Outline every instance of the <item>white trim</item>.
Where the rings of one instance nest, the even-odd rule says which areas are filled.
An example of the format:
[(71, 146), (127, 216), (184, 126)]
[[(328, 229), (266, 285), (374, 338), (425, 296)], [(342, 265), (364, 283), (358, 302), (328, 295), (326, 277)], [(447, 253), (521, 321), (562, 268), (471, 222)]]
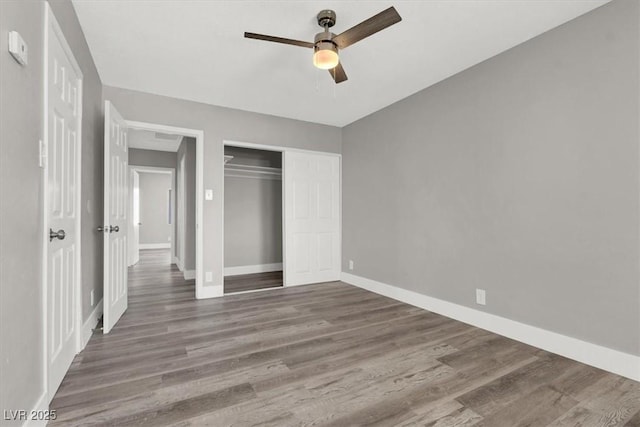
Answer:
[(205, 289), (204, 281), (203, 254), (203, 235), (204, 231), (202, 227), (203, 222), (204, 180), (204, 131), (195, 129), (184, 128), (144, 122), (125, 120), (129, 128), (141, 130), (156, 131), (169, 134), (192, 137), (196, 139), (196, 262), (195, 291), (197, 299), (204, 298), (208, 298), (211, 296), (204, 296), (214, 293), (217, 297), (217, 293)]
[(320, 154), (342, 157), (340, 153), (320, 151), (303, 149), (281, 146), (270, 145), (254, 143), (238, 141), (230, 140), (223, 140), (223, 145), (243, 148), (247, 148), (261, 150), (283, 152), (287, 151)]
[(85, 348), (93, 333), (93, 331), (98, 323), (99, 320), (103, 313), (103, 298), (96, 305), (94, 309), (91, 313), (88, 318), (84, 323), (82, 329), (82, 334), (81, 351)]
[(176, 257), (178, 256), (173, 256), (172, 259), (171, 263), (177, 265), (178, 265), (179, 261), (180, 260)]
[(184, 280), (192, 280), (196, 278), (196, 271), (194, 270), (184, 270), (183, 273)]
[(584, 341), (474, 309), (431, 297), (408, 290), (351, 274), (343, 272), (341, 281), (391, 298), (498, 334), (595, 367), (635, 380), (640, 382), (640, 356), (636, 356)]
[(279, 290), (283, 289), (285, 287), (282, 285), (277, 285), (279, 286), (274, 286), (266, 288), (255, 289), (245, 290), (247, 291), (227, 292), (223, 295), (225, 296), (238, 295), (242, 294), (246, 294), (260, 292)]
[(196, 288), (196, 298), (199, 299), (215, 298), (224, 296), (224, 286), (204, 286), (200, 288)]
[(43, 58), (44, 62), (43, 73), (43, 121), (44, 125), (43, 140), (43, 148), (47, 154), (47, 161), (43, 162), (42, 189), (43, 199), (42, 209), (43, 215), (42, 226), (42, 271), (41, 282), (42, 300), (43, 354), (43, 381), (44, 391), (38, 402), (37, 406), (47, 408), (50, 401), (53, 397), (49, 395), (49, 378), (50, 362), (48, 352), (48, 282), (48, 241), (47, 232), (49, 228), (48, 213), (48, 166), (49, 134), (49, 95), (50, 91), (48, 81), (49, 71), (49, 57), (50, 31), (55, 34), (78, 79), (77, 105), (78, 113), (77, 140), (75, 157), (76, 161), (75, 196), (76, 202), (75, 211), (78, 213), (74, 232), (76, 239), (75, 274), (76, 280), (74, 311), (75, 334), (74, 339), (76, 352), (81, 351), (82, 305), (82, 277), (81, 254), (82, 228), (81, 216), (82, 208), (82, 131), (83, 109), (83, 73), (48, 2), (44, 2), (44, 27)]
[[(129, 167), (139, 172), (146, 173), (170, 174), (174, 174), (175, 168), (165, 167), (139, 166), (134, 164), (130, 164)], [(153, 151), (152, 149), (147, 151)], [(155, 150), (158, 151), (160, 150)]]
[(171, 248), (171, 243), (144, 243), (139, 244), (139, 250), (152, 249), (166, 249)]
[(33, 413), (45, 413), (49, 410), (48, 401), (47, 391), (44, 391), (40, 396), (32, 409), (26, 413), (28, 418), (22, 425), (24, 427), (33, 427), (40, 426), (45, 427), (49, 422), (45, 420), (38, 420), (30, 419), (29, 415)]
[(257, 273), (279, 271), (283, 269), (283, 263), (270, 263), (272, 264), (249, 265), (244, 266), (224, 267), (224, 276), (231, 276)]

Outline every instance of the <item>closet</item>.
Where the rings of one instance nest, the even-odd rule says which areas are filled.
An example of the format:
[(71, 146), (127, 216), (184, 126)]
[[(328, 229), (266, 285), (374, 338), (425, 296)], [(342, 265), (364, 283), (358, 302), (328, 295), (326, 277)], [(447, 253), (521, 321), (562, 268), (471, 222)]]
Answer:
[(225, 146), (224, 185), (224, 294), (259, 290), (283, 286), (283, 273), (282, 152), (229, 146)]

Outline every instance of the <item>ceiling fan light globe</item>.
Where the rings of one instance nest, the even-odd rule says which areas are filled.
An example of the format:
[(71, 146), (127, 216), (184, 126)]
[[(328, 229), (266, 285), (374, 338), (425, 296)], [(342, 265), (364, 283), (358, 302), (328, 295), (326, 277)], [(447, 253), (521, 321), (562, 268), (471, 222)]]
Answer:
[(339, 56), (336, 48), (333, 45), (329, 46), (316, 48), (313, 57), (313, 63), (317, 68), (326, 70), (335, 68), (339, 62)]

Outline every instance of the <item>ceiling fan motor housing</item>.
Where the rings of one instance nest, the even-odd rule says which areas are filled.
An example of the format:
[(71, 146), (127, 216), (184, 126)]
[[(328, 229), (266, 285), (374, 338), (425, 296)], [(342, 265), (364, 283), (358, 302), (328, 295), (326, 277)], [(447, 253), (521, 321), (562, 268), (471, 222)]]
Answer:
[(332, 40), (336, 35), (328, 31), (321, 32), (316, 35), (314, 41), (314, 52), (321, 50), (330, 50), (338, 53), (338, 49), (336, 44)]
[(327, 9), (319, 12), (317, 16), (317, 21), (320, 26), (326, 29), (334, 26), (336, 21), (336, 13), (332, 10)]

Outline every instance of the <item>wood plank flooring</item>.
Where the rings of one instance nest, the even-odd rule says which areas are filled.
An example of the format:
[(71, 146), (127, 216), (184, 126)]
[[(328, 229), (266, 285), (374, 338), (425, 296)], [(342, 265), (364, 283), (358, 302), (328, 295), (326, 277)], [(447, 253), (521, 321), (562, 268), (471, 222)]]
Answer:
[(270, 272), (250, 274), (243, 275), (227, 276), (224, 279), (224, 293), (244, 292), (245, 291), (281, 287), (283, 286), (283, 271), (276, 271), (274, 272)]
[(520, 426), (640, 426), (640, 384), (447, 318), (338, 282), (265, 291), (207, 300), (194, 300), (194, 281), (184, 281), (178, 270), (169, 266), (162, 251), (145, 251), (139, 264), (130, 270), (129, 309), (109, 335), (94, 334), (85, 350), (77, 356), (49, 408), (57, 410), (58, 419), (49, 425), (160, 426), (296, 426), (300, 425), (461, 426), (509, 427)]

